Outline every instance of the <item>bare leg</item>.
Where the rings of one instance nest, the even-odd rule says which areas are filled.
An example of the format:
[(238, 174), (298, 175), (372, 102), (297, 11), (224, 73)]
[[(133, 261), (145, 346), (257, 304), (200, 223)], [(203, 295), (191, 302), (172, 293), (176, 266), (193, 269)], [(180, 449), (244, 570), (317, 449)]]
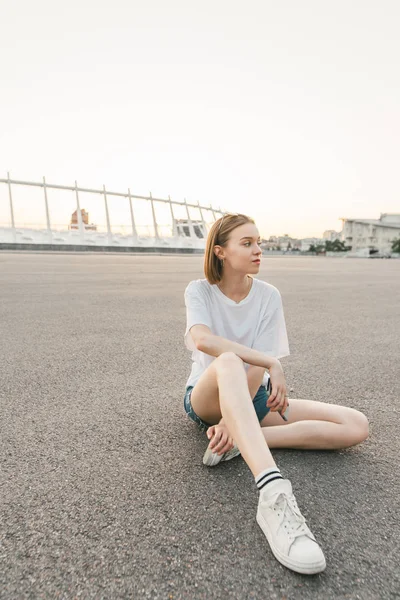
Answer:
[[(268, 468), (276, 467), (254, 409), (249, 389), (247, 377), (242, 360), (233, 353), (228, 352), (219, 356), (202, 375), (192, 392), (191, 399), (192, 406), (197, 415), (209, 423), (216, 423), (222, 416), (244, 459), (255, 477)], [(257, 514), (257, 521), (264, 533), (276, 558), (287, 567), (300, 573), (311, 574), (321, 572), (326, 566), (324, 555), (314, 538), (298, 508), (292, 492), (290, 481), (283, 479), (269, 481), (260, 492)], [(271, 427), (276, 430), (281, 428)]]
[(298, 399), (290, 399), (289, 419), (286, 424), (276, 412), (270, 412), (261, 422), (262, 432), (270, 448), (320, 449), (339, 449), (351, 447), (365, 440), (368, 436), (368, 421), (364, 414), (352, 408), (315, 401)]
[(253, 406), (243, 362), (236, 354), (229, 352), (222, 354), (210, 365), (193, 390), (191, 398), (192, 406), (197, 415), (211, 424), (217, 422), (222, 416), (244, 459), (255, 477), (263, 470), (276, 466), (261, 429)]

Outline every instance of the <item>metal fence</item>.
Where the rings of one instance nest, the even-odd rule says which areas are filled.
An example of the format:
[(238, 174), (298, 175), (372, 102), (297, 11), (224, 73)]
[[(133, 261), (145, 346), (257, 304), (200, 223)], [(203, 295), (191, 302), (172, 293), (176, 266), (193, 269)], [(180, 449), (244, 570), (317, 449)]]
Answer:
[[(91, 189), (78, 186), (76, 180), (74, 186), (69, 186), (47, 183), (44, 176), (42, 182), (30, 182), (11, 179), (8, 172), (6, 179), (0, 179), (0, 209), (0, 242), (23, 243), (118, 245), (134, 245), (139, 244), (194, 246), (203, 243), (211, 224), (224, 213), (221, 209), (187, 202), (174, 201), (170, 197), (166, 199), (153, 197), (151, 192), (146, 196), (132, 194), (129, 188), (126, 193), (107, 190), (104, 184), (102, 189)], [(85, 216), (91, 211), (95, 216), (94, 223), (89, 223)], [(34, 197), (33, 188), (39, 189), (41, 195)], [(21, 188), (25, 192), (20, 194)], [(86, 211), (88, 204), (90, 210)]]

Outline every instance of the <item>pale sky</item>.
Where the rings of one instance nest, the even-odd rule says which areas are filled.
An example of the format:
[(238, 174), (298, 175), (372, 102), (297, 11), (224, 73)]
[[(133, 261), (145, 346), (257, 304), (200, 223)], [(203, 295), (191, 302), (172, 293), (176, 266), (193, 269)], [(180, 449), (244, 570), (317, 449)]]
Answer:
[[(400, 212), (400, 3), (396, 0), (246, 0), (173, 0), (111, 1), (0, 0), (0, 107), (0, 179), (10, 172), (12, 178), (53, 183), (101, 188), (103, 184), (112, 190), (164, 197), (213, 205), (229, 211), (243, 212), (255, 218), (261, 235), (321, 236), (325, 229), (341, 229), (340, 217), (379, 218), (380, 212)], [(16, 201), (28, 220), (35, 201), (16, 194)], [(0, 222), (7, 220), (6, 186), (0, 184)]]

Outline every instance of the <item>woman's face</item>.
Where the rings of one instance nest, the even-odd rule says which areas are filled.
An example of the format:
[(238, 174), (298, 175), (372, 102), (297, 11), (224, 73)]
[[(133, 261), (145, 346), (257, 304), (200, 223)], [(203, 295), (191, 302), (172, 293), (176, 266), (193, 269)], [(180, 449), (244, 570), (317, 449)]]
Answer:
[(236, 271), (243, 272), (243, 274), (252, 273), (258, 273), (260, 267), (260, 263), (262, 252), (259, 245), (260, 237), (258, 230), (255, 224), (251, 223), (247, 223), (238, 227), (231, 232), (227, 245), (223, 249), (221, 246), (221, 252), (220, 256), (224, 259), (224, 270), (229, 269)]

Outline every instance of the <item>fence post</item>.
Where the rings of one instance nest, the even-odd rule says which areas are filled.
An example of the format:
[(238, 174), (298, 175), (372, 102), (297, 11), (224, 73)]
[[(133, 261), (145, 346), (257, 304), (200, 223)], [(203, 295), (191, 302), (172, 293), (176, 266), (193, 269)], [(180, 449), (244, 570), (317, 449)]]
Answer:
[(130, 188), (128, 188), (128, 194), (130, 210), (131, 219), (132, 233), (133, 237), (136, 242), (138, 241), (138, 237), (136, 227), (133, 210), (132, 203)]
[(197, 203), (198, 205), (201, 218), (203, 229), (203, 233), (205, 238), (206, 238), (208, 233), (202, 210), (199, 200)]
[(43, 184), (45, 201), (46, 213), (47, 227), (50, 243), (52, 243), (52, 234), (50, 220), (49, 210), (48, 205), (47, 190), (46, 185), (45, 176), (43, 176)]
[(107, 230), (108, 244), (110, 245), (112, 244), (111, 233), (111, 229), (109, 215), (107, 200), (106, 189), (104, 183), (103, 185), (103, 189), (105, 204), (106, 217), (107, 225)]
[(80, 235), (80, 240), (83, 245), (84, 242), (84, 231), (82, 217), (79, 200), (79, 196), (78, 192), (77, 181), (75, 181), (76, 200), (77, 204), (77, 213), (78, 227)]
[(8, 182), (9, 196), (10, 208), (11, 220), (12, 232), (13, 242), (16, 243), (16, 233), (14, 216), (13, 205), (11, 188), (11, 184), (9, 172), (7, 172)]
[(156, 239), (159, 240), (159, 236), (158, 229), (155, 212), (154, 205), (154, 201), (153, 201), (151, 192), (150, 191), (150, 196), (152, 211), (153, 218), (153, 222), (155, 234)]
[(175, 218), (173, 210), (172, 202), (170, 197), (168, 194), (168, 198), (170, 207), (171, 216), (172, 220), (172, 237), (177, 237), (177, 227), (175, 222)]
[(189, 209), (188, 207), (186, 198), (184, 198), (184, 203), (186, 207), (187, 216), (189, 224), (190, 237), (194, 239), (198, 238), (197, 237), (195, 233), (193, 224), (190, 216)]
[(210, 205), (210, 209), (213, 215), (214, 221), (217, 221), (216, 215), (214, 209), (213, 210), (211, 203)]

